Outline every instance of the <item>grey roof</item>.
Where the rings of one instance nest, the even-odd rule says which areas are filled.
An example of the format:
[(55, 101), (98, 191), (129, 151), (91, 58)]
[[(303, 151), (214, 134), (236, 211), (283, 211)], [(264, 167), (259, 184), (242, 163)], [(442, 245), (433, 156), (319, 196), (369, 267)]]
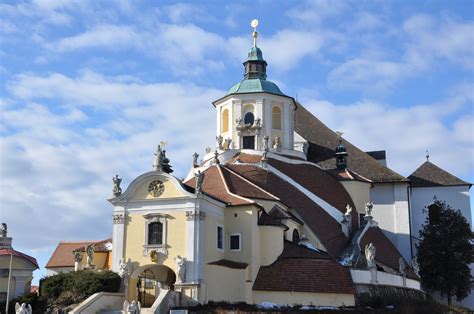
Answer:
[(430, 162), (426, 161), (418, 168), (407, 178), (411, 180), (411, 186), (416, 187), (443, 186), (448, 186), (471, 185), (471, 183), (465, 181), (451, 174)]
[[(308, 160), (316, 163), (324, 169), (332, 169), (336, 168), (335, 155), (335, 149), (339, 143), (339, 138), (337, 134), (329, 128), (299, 103), (295, 112), (295, 131), (309, 142), (308, 153)], [(348, 167), (362, 176), (376, 182), (408, 182), (408, 179), (385, 166), (380, 163), (375, 159), (346, 140), (342, 140), (349, 154), (348, 159)]]

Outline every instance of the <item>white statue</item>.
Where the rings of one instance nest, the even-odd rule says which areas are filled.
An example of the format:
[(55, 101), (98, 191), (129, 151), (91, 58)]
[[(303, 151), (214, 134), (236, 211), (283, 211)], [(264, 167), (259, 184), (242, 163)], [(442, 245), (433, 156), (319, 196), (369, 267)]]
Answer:
[(177, 272), (177, 281), (178, 283), (182, 283), (185, 282), (186, 264), (186, 258), (183, 257), (183, 259), (179, 254), (178, 256), (174, 258), (176, 264)]
[(230, 138), (226, 138), (224, 142), (224, 149), (227, 150), (232, 149), (232, 139)]
[(30, 304), (28, 304), (28, 306), (24, 303), (21, 304), (21, 305), (17, 302), (15, 305), (15, 313), (18, 314), (32, 314), (32, 308)]
[(413, 257), (412, 261), (412, 265), (413, 269), (417, 276), (418, 275), (419, 277), (419, 265), (418, 261), (416, 257)]
[(366, 218), (367, 217), (372, 217), (371, 212), (372, 214), (373, 204), (372, 202), (367, 202), (365, 205)]
[(124, 313), (133, 314), (140, 314), (141, 310), (141, 303), (134, 300), (130, 303), (126, 300), (125, 300), (123, 305), (123, 309)]
[(130, 275), (132, 266), (131, 264), (132, 264), (130, 257), (126, 262), (122, 259), (120, 259), (119, 264), (119, 270), (118, 272), (119, 276), (125, 279)]
[(365, 250), (365, 255), (367, 262), (367, 266), (370, 268), (375, 268), (376, 266), (375, 262), (376, 248), (374, 244), (373, 243), (369, 243), (371, 244), (366, 245)]
[(280, 137), (276, 136), (273, 141), (273, 148), (279, 150), (281, 149), (282, 145)]
[(211, 153), (212, 149), (210, 147), (206, 147), (205, 150), (206, 154), (207, 154)]
[(269, 149), (268, 143), (269, 141), (269, 136), (267, 135), (266, 134), (263, 138), (263, 149), (264, 151), (268, 151)]

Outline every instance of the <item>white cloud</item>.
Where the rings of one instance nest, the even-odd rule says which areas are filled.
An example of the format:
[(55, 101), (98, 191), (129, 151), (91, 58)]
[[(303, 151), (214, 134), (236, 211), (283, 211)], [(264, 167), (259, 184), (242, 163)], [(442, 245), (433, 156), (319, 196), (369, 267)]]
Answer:
[[(458, 95), (433, 104), (405, 107), (400, 107), (366, 100), (345, 106), (339, 106), (327, 101), (307, 99), (303, 104), (332, 129), (344, 131), (344, 137), (360, 148), (366, 151), (386, 149), (389, 167), (406, 176), (415, 170), (424, 161), (425, 149), (429, 150), (431, 156), (430, 160), (439, 166), (462, 178), (468, 180), (474, 169), (474, 159), (466, 156), (474, 156), (473, 114), (471, 110), (468, 114), (462, 113), (474, 105), (469, 95)], [(448, 118), (455, 120), (451, 125), (444, 122)]]
[[(82, 71), (79, 77), (70, 77), (56, 73), (43, 77), (30, 74), (21, 75), (9, 82), (9, 90), (16, 99), (2, 100), (2, 123), (5, 129), (0, 140), (0, 176), (0, 188), (1, 216), (9, 223), (18, 246), (30, 250), (51, 250), (58, 241), (82, 238), (103, 238), (110, 235), (110, 205), (105, 201), (111, 195), (111, 177), (117, 173), (124, 177), (124, 187), (139, 174), (151, 169), (154, 150), (161, 139), (170, 142), (167, 151), (178, 176), (184, 176), (191, 164), (191, 155), (194, 151), (203, 152), (206, 145), (214, 145), (214, 113), (211, 101), (221, 96), (223, 92), (191, 85), (169, 84), (145, 84), (132, 77), (105, 77), (92, 71)], [(55, 106), (47, 106), (43, 103), (55, 103)], [(30, 230), (26, 234), (18, 230)]]

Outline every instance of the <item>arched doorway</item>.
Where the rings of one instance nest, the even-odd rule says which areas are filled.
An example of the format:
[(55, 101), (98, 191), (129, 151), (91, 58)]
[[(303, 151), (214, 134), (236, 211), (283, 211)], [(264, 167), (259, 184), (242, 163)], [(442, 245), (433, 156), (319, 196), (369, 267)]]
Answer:
[(135, 270), (131, 277), (130, 285), (131, 283), (130, 299), (140, 301), (143, 308), (147, 308), (151, 307), (162, 289), (173, 290), (176, 279), (176, 275), (172, 269), (163, 265), (146, 265)]

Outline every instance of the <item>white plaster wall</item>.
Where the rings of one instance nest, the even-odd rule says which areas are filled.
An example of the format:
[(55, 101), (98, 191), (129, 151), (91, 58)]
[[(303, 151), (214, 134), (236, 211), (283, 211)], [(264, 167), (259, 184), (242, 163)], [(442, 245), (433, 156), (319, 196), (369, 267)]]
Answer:
[[(469, 186), (445, 186), (443, 187), (415, 187), (410, 189), (411, 228), (412, 230), (412, 242), (413, 254), (416, 254), (416, 244), (418, 243), (419, 233), (428, 215), (424, 210), (426, 206), (432, 204), (434, 196), (450, 205), (453, 209), (459, 209), (471, 225), (471, 230), (473, 230), (472, 223), (472, 219), (470, 201), (470, 193)], [(453, 303), (466, 307), (470, 309), (474, 309), (474, 292), (471, 288), (471, 294), (466, 298), (459, 302), (453, 299)], [(441, 302), (446, 303), (447, 301), (439, 296), (434, 295), (436, 299)], [(471, 275), (474, 275), (474, 264), (470, 264)]]
[[(385, 272), (377, 271), (377, 280), (379, 285), (386, 285), (391, 286), (411, 288), (413, 289), (420, 290), (420, 283), (419, 281), (407, 278), (404, 286), (403, 281), (403, 277), (398, 275), (390, 274)], [(353, 282), (357, 284), (371, 284), (371, 272), (367, 270), (361, 270), (351, 269), (350, 271)]]
[(375, 220), (379, 223), (379, 227), (383, 230), (385, 234), (400, 252), (407, 261), (411, 261), (410, 232), (409, 216), (407, 183), (375, 183), (370, 192), (371, 201), (374, 205), (372, 214)]

